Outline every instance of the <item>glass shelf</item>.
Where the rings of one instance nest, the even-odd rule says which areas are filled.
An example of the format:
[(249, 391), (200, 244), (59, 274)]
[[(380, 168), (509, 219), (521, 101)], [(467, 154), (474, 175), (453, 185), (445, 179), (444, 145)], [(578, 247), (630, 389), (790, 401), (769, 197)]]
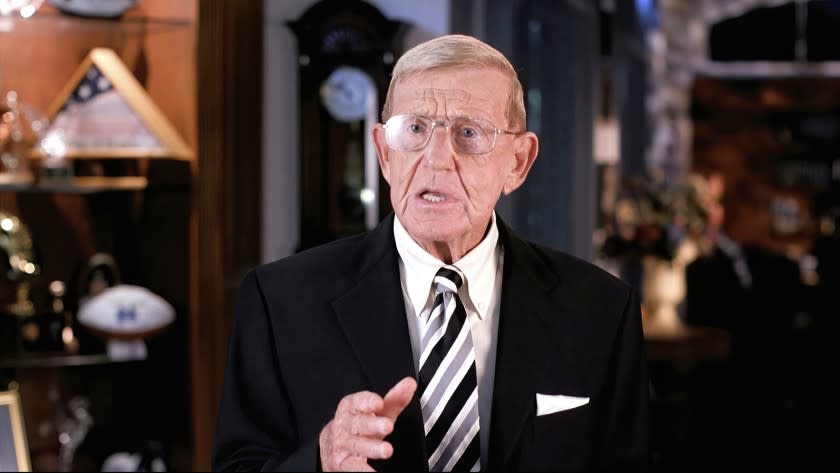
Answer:
[(0, 192), (56, 193), (75, 194), (89, 194), (110, 191), (134, 191), (146, 189), (148, 182), (145, 177), (139, 176), (104, 177), (94, 176), (90, 177), (76, 177), (67, 182), (44, 182), (37, 184), (14, 182), (0, 183)]
[(17, 368), (44, 368), (67, 367), (75, 367), (101, 365), (116, 363), (125, 363), (139, 361), (143, 361), (145, 358), (113, 358), (105, 353), (70, 355), (58, 352), (59, 353), (38, 353), (19, 355), (15, 355), (0, 357), (0, 369)]
[(191, 26), (192, 22), (188, 20), (173, 18), (156, 18), (126, 14), (122, 18), (111, 19), (78, 17), (53, 11), (39, 11), (29, 18), (22, 18), (16, 15), (0, 17), (0, 34), (12, 32), (19, 33), (37, 33), (45, 31), (74, 33), (87, 32), (117, 32), (128, 36), (158, 34), (182, 29)]

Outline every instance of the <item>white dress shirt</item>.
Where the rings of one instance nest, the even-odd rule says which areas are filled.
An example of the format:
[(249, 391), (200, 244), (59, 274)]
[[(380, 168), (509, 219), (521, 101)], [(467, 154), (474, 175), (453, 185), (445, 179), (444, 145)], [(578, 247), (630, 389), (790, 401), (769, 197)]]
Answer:
[[(457, 293), (463, 303), (470, 326), (475, 354), (478, 389), (481, 464), (487, 466), (489, 436), (496, 354), (496, 337), (498, 332), (503, 262), (503, 248), (498, 242), (498, 231), (495, 212), (492, 216), (489, 230), (482, 241), (454, 264), (465, 276), (465, 282)], [(420, 345), (420, 315), (425, 310), (430, 310), (433, 303), (432, 281), (436, 273), (445, 263), (425, 251), (409, 234), (399, 220), (394, 218), (394, 235), (399, 257), (399, 267), (409, 331), (416, 371), (419, 372)]]

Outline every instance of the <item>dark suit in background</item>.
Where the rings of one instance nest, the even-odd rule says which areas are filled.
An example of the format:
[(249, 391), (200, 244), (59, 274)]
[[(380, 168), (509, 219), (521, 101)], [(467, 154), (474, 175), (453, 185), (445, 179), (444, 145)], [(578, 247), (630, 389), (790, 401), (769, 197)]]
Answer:
[[(400, 283), (392, 215), (369, 234), (345, 239), (256, 269), (245, 276), (232, 337), (216, 440), (213, 468), (221, 470), (316, 470), (318, 434), (333, 415), (342, 396), (367, 389), (382, 395), (403, 376), (416, 377)], [(489, 470), (636, 471), (646, 469), (648, 450), (648, 388), (638, 301), (629, 287), (596, 267), (572, 257), (520, 240), (498, 219), (505, 257), (489, 450)], [(376, 470), (419, 471), (427, 469), (419, 394), (415, 396), (397, 420), (394, 432), (387, 438), (394, 446), (394, 456), (385, 462), (370, 462)], [(537, 418), (535, 393), (591, 397), (586, 405)]]
[(717, 327), (727, 330), (731, 336), (731, 351), (728, 359), (697, 388), (698, 406), (695, 418), (694, 439), (700, 451), (706, 451), (707, 461), (714, 466), (780, 467), (789, 464), (796, 455), (793, 451), (792, 416), (788, 404), (795, 391), (793, 336), (794, 318), (800, 306), (800, 278), (798, 265), (786, 257), (758, 247), (745, 246), (740, 249), (749, 276), (738, 275), (737, 258), (718, 247), (710, 254), (696, 259), (687, 268), (686, 320), (688, 324)]
[(811, 291), (807, 300), (814, 320), (806, 333), (805, 345), (800, 361), (803, 389), (800, 397), (802, 410), (802, 441), (807, 447), (803, 453), (813, 458), (812, 465), (824, 465), (836, 461), (836, 453), (840, 448), (840, 436), (834, 434), (840, 422), (840, 388), (835, 380), (840, 372), (840, 234), (820, 235), (815, 241), (812, 252), (817, 260), (818, 284)]

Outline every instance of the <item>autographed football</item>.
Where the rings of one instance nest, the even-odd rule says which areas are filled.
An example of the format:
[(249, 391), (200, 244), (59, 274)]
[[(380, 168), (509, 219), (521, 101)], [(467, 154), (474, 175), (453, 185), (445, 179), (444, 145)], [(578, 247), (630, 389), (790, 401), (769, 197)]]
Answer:
[(125, 284), (120, 284), (103, 290), (101, 293), (86, 300), (80, 305), (78, 313), (78, 321), (89, 330), (106, 338), (113, 338), (129, 340), (146, 338), (162, 330), (175, 320), (175, 310), (167, 301), (144, 287)]

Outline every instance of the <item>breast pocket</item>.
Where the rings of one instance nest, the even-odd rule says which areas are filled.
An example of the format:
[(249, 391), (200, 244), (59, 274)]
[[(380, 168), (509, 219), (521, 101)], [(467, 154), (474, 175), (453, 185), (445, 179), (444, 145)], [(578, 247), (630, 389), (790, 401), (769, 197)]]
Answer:
[(537, 471), (584, 471), (587, 464), (587, 459), (591, 434), (591, 408), (589, 404), (583, 404), (578, 406), (538, 416), (536, 406), (522, 446), (522, 454), (520, 458), (522, 470)]

